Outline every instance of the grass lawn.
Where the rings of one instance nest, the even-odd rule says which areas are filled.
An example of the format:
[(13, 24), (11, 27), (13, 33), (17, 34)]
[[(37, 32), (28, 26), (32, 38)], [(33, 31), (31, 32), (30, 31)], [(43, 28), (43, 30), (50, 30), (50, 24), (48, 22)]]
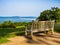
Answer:
[(7, 41), (7, 38), (14, 37), (19, 35), (23, 35), (24, 33), (25, 28), (23, 27), (19, 28), (0, 28), (0, 44), (3, 43), (5, 43), (9, 41), (8, 39)]
[(0, 39), (0, 44), (3, 43), (5, 43), (9, 41), (9, 40), (6, 39), (8, 38), (3, 37), (1, 38)]

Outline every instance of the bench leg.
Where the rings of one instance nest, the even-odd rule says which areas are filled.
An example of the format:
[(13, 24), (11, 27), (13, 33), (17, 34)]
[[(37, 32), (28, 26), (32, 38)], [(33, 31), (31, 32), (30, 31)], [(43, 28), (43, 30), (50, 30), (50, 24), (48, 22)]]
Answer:
[(51, 34), (54, 34), (54, 29), (52, 27)]

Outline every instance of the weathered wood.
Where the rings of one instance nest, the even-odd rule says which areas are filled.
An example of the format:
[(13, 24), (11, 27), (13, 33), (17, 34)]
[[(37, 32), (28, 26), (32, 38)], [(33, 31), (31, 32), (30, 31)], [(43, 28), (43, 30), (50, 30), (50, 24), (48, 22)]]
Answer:
[[(33, 38), (33, 33), (39, 31), (45, 31), (46, 34), (46, 30), (47, 31), (51, 30), (51, 34), (55, 33), (54, 32), (54, 20), (52, 21), (39, 21), (35, 22), (33, 19), (32, 23), (31, 28), (30, 32), (31, 30), (31, 35)], [(26, 26), (25, 36), (26, 34), (27, 36), (27, 30), (28, 30)]]
[(25, 31), (25, 36), (27, 36), (27, 25)]
[(54, 34), (54, 22), (56, 21), (53, 20), (51, 25), (53, 26), (51, 26), (52, 34)]

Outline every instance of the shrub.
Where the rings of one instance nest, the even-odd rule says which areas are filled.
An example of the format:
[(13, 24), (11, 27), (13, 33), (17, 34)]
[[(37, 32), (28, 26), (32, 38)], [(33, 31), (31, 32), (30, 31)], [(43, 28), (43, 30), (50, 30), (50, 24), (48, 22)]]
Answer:
[(54, 30), (56, 31), (54, 32), (59, 32), (60, 34), (60, 24), (55, 24)]

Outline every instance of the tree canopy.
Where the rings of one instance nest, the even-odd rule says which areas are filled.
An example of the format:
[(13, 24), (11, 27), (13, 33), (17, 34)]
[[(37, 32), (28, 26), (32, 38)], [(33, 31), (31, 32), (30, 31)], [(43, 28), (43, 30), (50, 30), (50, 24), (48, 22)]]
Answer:
[(40, 14), (40, 16), (36, 19), (44, 21), (49, 20), (60, 20), (60, 8), (56, 7), (52, 7), (51, 9), (42, 11)]

